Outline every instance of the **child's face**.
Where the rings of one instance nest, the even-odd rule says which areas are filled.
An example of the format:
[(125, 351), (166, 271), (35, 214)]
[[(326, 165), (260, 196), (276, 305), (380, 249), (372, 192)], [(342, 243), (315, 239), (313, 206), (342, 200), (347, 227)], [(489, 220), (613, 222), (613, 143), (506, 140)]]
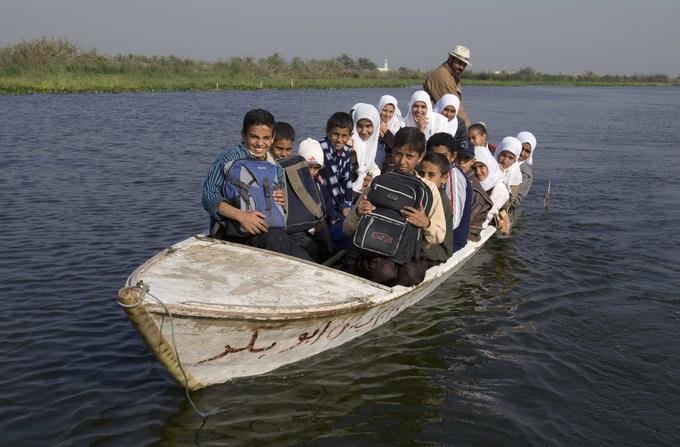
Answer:
[(398, 171), (407, 174), (413, 174), (417, 165), (422, 161), (424, 154), (418, 154), (417, 150), (406, 145), (397, 149), (394, 158), (395, 165)]
[(427, 107), (425, 103), (421, 101), (415, 101), (412, 106), (411, 111), (412, 114), (415, 119), (419, 119), (427, 115)]
[(321, 166), (316, 164), (312, 164), (314, 165), (309, 165), (308, 167), (310, 171), (311, 176), (314, 178), (318, 175), (321, 168)]
[(474, 158), (463, 158), (459, 157), (456, 162), (457, 166), (466, 174), (468, 174), (472, 168), (472, 167), (474, 163)]
[(468, 136), (469, 138), (475, 146), (481, 146), (483, 147), (487, 145), (487, 135), (486, 135), (479, 130), (477, 129), (473, 129), (469, 131)]
[(442, 175), (440, 169), (437, 165), (427, 161), (422, 161), (421, 166), (422, 176), (427, 179), (432, 181), (436, 185), (440, 188), (445, 185), (449, 174)]
[(374, 127), (372, 123), (369, 119), (360, 119), (356, 125), (356, 130), (361, 139), (365, 141), (372, 135), (374, 131)]
[(444, 108), (441, 112), (442, 115), (446, 117), (449, 121), (453, 119), (455, 119), (454, 118), (456, 114), (456, 110), (453, 105), (449, 105)]
[(520, 153), (519, 160), (520, 161), (524, 161), (528, 159), (532, 151), (532, 147), (531, 147), (530, 143), (522, 143), (522, 149)]
[(475, 169), (475, 174), (477, 178), (480, 182), (485, 180), (488, 176), (488, 169), (486, 165), (482, 163), (478, 162), (477, 162), (473, 164), (473, 168)]
[(242, 132), (241, 135), (246, 147), (254, 157), (261, 160), (266, 159), (266, 155), (272, 144), (273, 140), (273, 128), (265, 125), (253, 125), (248, 128), (246, 132)]
[(275, 138), (270, 151), (276, 160), (289, 157), (292, 154), (294, 141), (290, 139)]
[(506, 170), (516, 161), (516, 157), (512, 152), (508, 151), (504, 151), (499, 154), (498, 161), (499, 165), (504, 169), (502, 170)]
[(387, 123), (393, 117), (395, 109), (394, 105), (390, 104), (386, 104), (380, 112), (380, 117), (381, 121)]
[(447, 146), (440, 145), (438, 146), (432, 146), (430, 150), (432, 152), (444, 155), (447, 159), (450, 165), (454, 160), (455, 159), (455, 155), (450, 152)]
[(336, 150), (341, 149), (347, 144), (351, 137), (351, 129), (345, 128), (336, 127), (328, 130), (327, 132), (327, 136), (330, 141), (333, 145)]

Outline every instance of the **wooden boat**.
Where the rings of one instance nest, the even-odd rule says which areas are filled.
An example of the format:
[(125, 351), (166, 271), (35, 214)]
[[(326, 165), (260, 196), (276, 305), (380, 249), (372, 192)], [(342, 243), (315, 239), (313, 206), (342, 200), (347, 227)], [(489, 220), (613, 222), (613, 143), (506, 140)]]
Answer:
[(271, 252), (200, 236), (188, 238), (157, 254), (135, 270), (119, 293), (120, 304), (156, 357), (179, 383), (193, 390), (227, 381), (232, 378), (262, 374), (333, 348), (362, 335), (388, 321), (426, 296), (462, 266), (496, 232), (492, 226), (483, 230), (480, 242), (470, 242), (443, 264), (429, 269), (423, 283), (413, 287), (388, 287), (327, 267)]

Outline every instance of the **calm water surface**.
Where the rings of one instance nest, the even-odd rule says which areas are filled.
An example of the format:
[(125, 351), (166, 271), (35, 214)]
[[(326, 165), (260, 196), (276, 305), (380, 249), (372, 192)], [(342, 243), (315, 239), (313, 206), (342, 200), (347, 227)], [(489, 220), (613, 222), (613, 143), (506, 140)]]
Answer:
[[(405, 105), (412, 90), (287, 91), (97, 95), (0, 96), (0, 291), (3, 307), (0, 319), (0, 445), (261, 445), (366, 446), (451, 445), (677, 445), (680, 441), (680, 200), (680, 88), (481, 88), (465, 87), (465, 105), (471, 117), (489, 124), (492, 142), (525, 129), (538, 135), (534, 186), (511, 240), (493, 240), (457, 275), (424, 300), (385, 325), (347, 345), (261, 377), (242, 379), (194, 393), (201, 406), (223, 410), (204, 422), (194, 414), (183, 393), (151, 355), (115, 301), (117, 290), (135, 267), (164, 247), (206, 229), (207, 216), (200, 204), (201, 185), (211, 163), (224, 147), (237, 143), (242, 116), (250, 108), (265, 107), (297, 128), (299, 138), (322, 136), (326, 117), (359, 101), (376, 103), (382, 93), (392, 93)], [(544, 212), (541, 199), (550, 178), (553, 192), (550, 209)]]

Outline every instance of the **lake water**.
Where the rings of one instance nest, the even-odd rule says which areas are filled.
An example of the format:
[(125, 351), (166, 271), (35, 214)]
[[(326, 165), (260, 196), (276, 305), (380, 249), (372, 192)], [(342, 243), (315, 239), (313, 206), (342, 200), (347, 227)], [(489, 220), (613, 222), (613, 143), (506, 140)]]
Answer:
[[(434, 445), (677, 445), (680, 441), (680, 125), (680, 88), (484, 88), (464, 87), (465, 106), (472, 119), (487, 122), (492, 142), (525, 129), (538, 136), (534, 185), (512, 238), (489, 242), (467, 266), (427, 298), (378, 329), (339, 348), (259, 377), (241, 379), (194, 393), (201, 406), (223, 410), (203, 423), (193, 412), (181, 388), (173, 382), (149, 352), (116, 302), (116, 293), (134, 267), (168, 245), (206, 229), (208, 219), (200, 203), (201, 185), (211, 163), (225, 147), (238, 143), (242, 115), (250, 108), (265, 107), (297, 128), (299, 139), (322, 136), (326, 117), (359, 101), (376, 103), (382, 93), (393, 93), (405, 107), (412, 89), (0, 96), (0, 294), (4, 308), (0, 314), (0, 445), (240, 445), (387, 446)], [(543, 194), (550, 178), (553, 187), (549, 211), (543, 210)]]

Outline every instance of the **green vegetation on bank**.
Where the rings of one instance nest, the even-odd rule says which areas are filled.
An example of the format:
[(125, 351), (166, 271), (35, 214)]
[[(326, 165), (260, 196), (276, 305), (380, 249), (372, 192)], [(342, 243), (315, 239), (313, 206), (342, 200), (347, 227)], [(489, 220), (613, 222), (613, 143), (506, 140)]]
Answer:
[[(266, 58), (235, 57), (215, 62), (205, 62), (171, 56), (162, 57), (135, 55), (103, 55), (93, 49), (83, 49), (65, 40), (56, 40), (43, 38), (11, 45), (0, 49), (0, 92), (11, 93), (162, 91), (271, 89), (310, 88), (354, 88), (373, 87), (394, 88), (421, 84), (426, 76), (425, 72), (404, 67), (384, 73), (377, 70), (375, 63), (365, 58), (355, 59), (345, 54), (331, 59), (323, 60), (294, 58), (288, 62), (277, 53)], [(664, 74), (627, 76), (609, 75), (599, 76), (593, 73), (578, 75), (560, 75), (541, 74), (528, 67), (513, 73), (465, 72), (465, 85), (680, 85), (680, 78), (670, 78)]]

